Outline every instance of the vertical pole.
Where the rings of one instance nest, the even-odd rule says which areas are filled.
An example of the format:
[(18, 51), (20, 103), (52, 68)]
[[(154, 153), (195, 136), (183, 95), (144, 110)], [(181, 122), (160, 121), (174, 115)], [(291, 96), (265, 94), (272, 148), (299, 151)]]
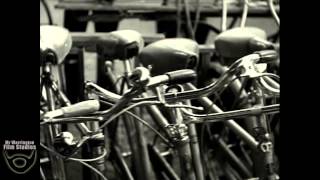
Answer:
[[(55, 110), (55, 105), (54, 94), (51, 88), (51, 66), (49, 63), (45, 63), (43, 67), (44, 79), (44, 83), (48, 104), (48, 110), (50, 111)], [(58, 180), (65, 180), (66, 178), (63, 160), (56, 156), (49, 153), (50, 160), (51, 164), (53, 179)], [(59, 127), (56, 125), (49, 125), (45, 126), (45, 134), (44, 132), (46, 142), (48, 147), (52, 149), (54, 149), (53, 142), (54, 144), (54, 138), (59, 132)]]
[[(136, 159), (138, 156), (138, 160), (136, 160), (135, 159), (135, 163), (139, 163), (136, 161), (140, 161), (140, 166), (134, 166), (137, 168), (135, 172), (138, 172), (138, 179), (154, 179), (154, 175), (152, 171), (151, 165), (145, 138), (144, 137), (144, 132), (142, 124), (137, 121), (134, 121), (131, 117), (127, 116), (125, 116), (126, 118), (125, 123), (130, 119), (134, 128), (126, 129), (130, 131), (134, 129), (136, 130), (132, 137), (130, 137), (136, 144), (132, 143), (132, 146), (135, 146), (136, 152)], [(128, 76), (132, 72), (132, 68), (131, 61), (134, 60), (133, 58), (131, 59), (124, 60), (124, 65), (125, 75)]]
[[(188, 130), (189, 134), (191, 151), (193, 163), (194, 168), (196, 177), (197, 180), (204, 180), (203, 168), (201, 159), (199, 146), (197, 133), (196, 130), (196, 125), (194, 124), (188, 124)], [(190, 105), (191, 105), (191, 102), (189, 101), (186, 102)]]
[(180, 173), (180, 178), (186, 180), (195, 180), (196, 178), (193, 165), (191, 152), (190, 147), (190, 140), (187, 131), (185, 131), (189, 128), (183, 124), (182, 125), (183, 118), (179, 109), (171, 109), (172, 113), (170, 113), (170, 117), (172, 120), (172, 122), (176, 122), (173, 126), (169, 128), (175, 140), (174, 141), (174, 146), (176, 147), (178, 154), (180, 165), (180, 169), (181, 175)]
[[(256, 173), (259, 178), (271, 180), (277, 180), (279, 176), (275, 173), (274, 166), (274, 159), (273, 154), (274, 150), (273, 147), (273, 143), (271, 140), (270, 136), (268, 123), (266, 119), (266, 115), (262, 114), (258, 116), (257, 116), (256, 120), (253, 124), (252, 131), (253, 129), (254, 135), (259, 142), (259, 146), (253, 154), (254, 168)], [(258, 107), (264, 106), (265, 102), (264, 101), (264, 96), (262, 91), (257, 84), (257, 83), (256, 79), (254, 82), (255, 96), (256, 101), (255, 106), (260, 106)]]

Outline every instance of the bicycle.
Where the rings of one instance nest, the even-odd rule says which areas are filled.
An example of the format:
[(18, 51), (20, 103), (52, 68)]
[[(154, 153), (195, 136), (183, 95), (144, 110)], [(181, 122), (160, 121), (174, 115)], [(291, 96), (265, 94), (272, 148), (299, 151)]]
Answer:
[[(79, 104), (72, 105), (64, 93), (60, 89), (57, 82), (55, 80), (52, 71), (53, 68), (63, 63), (64, 59), (71, 49), (72, 43), (71, 37), (68, 30), (61, 27), (46, 25), (44, 26), (40, 26), (40, 65), (42, 71), (40, 83), (40, 117), (46, 116), (51, 118), (57, 116), (72, 116), (76, 113), (84, 114), (98, 110), (99, 106), (93, 102), (83, 102)], [(66, 128), (59, 124), (50, 122), (52, 123), (43, 123), (40, 129), (40, 133), (43, 137), (42, 141), (44, 141), (46, 146), (53, 149), (63, 145), (62, 140), (69, 136), (65, 132)], [(50, 153), (47, 158), (45, 154), (40, 160), (40, 163), (45, 166), (49, 162), (51, 163), (47, 169), (51, 169), (50, 175), (46, 176), (50, 178), (62, 180), (67, 178), (65, 170), (65, 165), (62, 157)], [(77, 123), (76, 126), (82, 134), (90, 134), (91, 132), (87, 126), (83, 123)], [(45, 173), (41, 165), (40, 170), (43, 178)]]
[[(183, 140), (190, 132), (186, 132), (186, 128), (180, 124), (172, 124), (168, 127), (168, 122), (172, 122), (176, 118), (182, 118), (175, 114), (184, 113), (185, 117), (197, 117), (197, 115), (191, 114), (179, 108), (189, 108), (199, 110), (199, 108), (178, 104), (170, 104), (174, 102), (187, 99), (195, 99), (201, 96), (207, 96), (220, 89), (223, 89), (224, 86), (234, 81), (233, 75), (240, 73), (241, 68), (247, 70), (257, 77), (264, 75), (272, 76), (269, 74), (258, 74), (261, 72), (256, 72), (255, 68), (251, 69), (249, 68), (256, 67), (255, 63), (262, 59), (263, 61), (270, 60), (274, 60), (274, 52), (269, 58), (270, 52), (260, 52), (247, 57), (244, 57), (232, 65), (217, 82), (199, 90), (194, 90), (182, 92), (183, 88), (175, 87), (170, 89), (177, 92), (164, 94), (157, 87), (156, 90), (158, 96), (143, 95), (143, 92), (150, 87), (152, 89), (166, 83), (167, 84), (170, 79), (172, 84), (189, 82), (194, 79), (194, 72), (188, 70), (168, 73), (164, 75), (159, 75), (152, 78), (149, 77), (148, 70), (144, 68), (136, 68), (132, 73), (128, 74), (127, 79), (133, 86), (121, 96), (104, 89), (93, 83), (89, 82), (86, 83), (86, 90), (89, 92), (88, 97), (92, 95), (92, 90), (96, 90), (100, 93), (94, 93), (99, 96), (101, 102), (115, 104), (108, 110), (94, 113), (95, 115), (102, 116), (103, 120), (95, 116), (96, 118), (91, 117), (81, 118), (71, 116), (63, 121), (68, 121), (66, 120), (77, 122), (94, 120), (104, 122), (99, 128), (99, 123), (95, 123), (96, 131), (98, 132), (108, 124), (116, 119), (121, 114), (126, 113), (132, 115), (132, 113), (127, 110), (137, 106), (151, 104), (156, 105), (160, 104), (166, 108), (171, 109), (171, 121), (163, 120), (160, 114), (158, 114), (158, 119), (155, 118), (162, 127), (165, 134), (174, 142)], [(175, 49), (166, 49), (165, 54), (172, 59), (179, 57), (186, 62), (184, 67), (192, 67), (196, 64), (197, 46), (192, 43), (186, 43), (181, 47), (175, 47)], [(149, 154), (153, 153), (158, 160), (157, 162), (162, 162), (162, 170), (171, 175), (176, 180), (178, 176), (172, 168), (165, 167), (168, 165), (154, 146), (149, 146)], [(248, 112), (243, 111), (256, 111), (260, 108), (248, 108), (239, 112), (246, 114), (233, 114), (238, 112), (227, 112), (225, 117), (226, 118), (253, 115)], [(190, 177), (191, 180), (195, 176), (188, 167), (182, 168), (182, 177), (185, 178)], [(235, 123), (229, 123), (234, 125), (234, 129), (238, 130), (238, 134), (248, 142), (250, 142), (250, 136), (244, 133), (239, 133), (243, 129), (235, 125)], [(265, 107), (260, 109), (265, 113), (273, 112), (277, 112), (279, 107), (267, 106)], [(159, 48), (168, 43), (168, 41), (160, 43), (160, 46), (151, 46), (151, 50), (149, 54), (155, 54)], [(199, 180), (202, 176), (201, 173), (202, 169), (199, 164), (195, 167), (199, 168), (195, 174)], [(173, 146), (159, 133), (156, 134), (168, 144), (169, 148)], [(154, 58), (145, 58), (151, 61), (157, 61), (161, 56)], [(174, 54), (174, 52), (177, 51), (186, 52), (182, 57), (179, 53)], [(192, 45), (193, 48), (182, 48), (186, 44)], [(196, 158), (200, 156), (191, 152), (188, 156), (194, 156)], [(185, 159), (186, 164), (181, 164), (184, 165), (193, 164), (187, 159)], [(145, 125), (146, 125), (145, 121), (141, 121), (137, 116), (133, 116)], [(155, 115), (158, 112), (154, 109), (150, 108)], [(52, 119), (42, 124), (52, 123)], [(263, 88), (266, 84), (258, 82)], [(119, 151), (115, 151), (120, 158), (119, 159), (121, 162)], [(105, 140), (105, 138), (100, 138), (100, 142)], [(187, 150), (186, 145), (181, 150)], [(156, 133), (155, 129), (148, 126), (150, 128)], [(154, 66), (151, 70), (157, 70)], [(103, 172), (102, 168), (97, 172)], [(268, 89), (271, 92), (275, 89)], [(145, 96), (144, 98), (138, 96), (140, 95)], [(61, 124), (62, 120), (61, 121), (55, 121)], [(190, 124), (196, 123), (193, 120)], [(187, 42), (185, 41), (177, 40), (180, 42)], [(266, 89), (271, 88), (266, 85)], [(175, 40), (169, 40), (170, 43)], [(217, 118), (217, 116), (213, 115), (211, 116)], [(127, 166), (123, 166), (124, 170)], [(181, 45), (183, 43), (176, 43)], [(120, 55), (124, 56), (121, 52)], [(84, 114), (87, 115), (88, 111)], [(83, 107), (89, 107), (87, 105)], [(186, 144), (185, 142), (181, 144)], [(233, 121), (225, 121), (229, 122)]]
[[(95, 90), (100, 91), (100, 97), (100, 98), (104, 98), (110, 101), (116, 102), (121, 99), (118, 95), (111, 93), (96, 85), (91, 83), (90, 83), (86, 85), (91, 87), (89, 88), (94, 88)], [(133, 97), (132, 102), (140, 102), (142, 105), (143, 103), (143, 101), (147, 101), (147, 100), (149, 101), (159, 99), (156, 97), (150, 97), (148, 98), (134, 98)], [(197, 95), (192, 96), (190, 93), (192, 92), (187, 92), (189, 93), (181, 93), (181, 97), (186, 98), (194, 97)], [(174, 96), (172, 93), (168, 95), (167, 96), (174, 99), (178, 99), (179, 95), (179, 93), (175, 93)], [(204, 90), (206, 88), (202, 89), (205, 93), (209, 94), (209, 92)], [(115, 106), (126, 106), (123, 104), (118, 104)], [(103, 95), (106, 97), (101, 97), (103, 96), (101, 93), (106, 93)], [(114, 111), (110, 110), (109, 113), (113, 112)], [(212, 88), (215, 87), (216, 89), (216, 86), (211, 86)], [(112, 109), (118, 109), (114, 107), (113, 107)], [(129, 107), (131, 108), (135, 105), (131, 106)], [(115, 118), (111, 118), (112, 121)], [(122, 113), (125, 111), (121, 111)], [(128, 102), (127, 99), (126, 102)], [(127, 110), (129, 109), (124, 109)], [(210, 90), (212, 90), (211, 88)], [(195, 90), (194, 92), (196, 92)], [(146, 103), (148, 102), (144, 102)], [(270, 106), (269, 108), (271, 108)], [(109, 120), (110, 122), (110, 119)]]
[[(157, 70), (160, 69), (160, 71), (166, 69), (171, 67), (165, 67), (165, 65), (171, 65), (159, 58), (158, 59), (156, 58), (150, 59), (150, 57), (152, 57), (152, 53), (155, 53), (155, 56), (161, 52), (162, 51), (160, 47), (154, 46), (152, 50), (143, 51), (141, 57), (142, 55), (142, 61), (145, 61), (145, 66), (149, 66), (148, 65), (153, 63), (153, 64)], [(247, 94), (243, 93), (245, 92), (241, 93), (242, 87), (241, 88), (241, 83), (237, 84), (232, 82), (231, 87), (236, 95), (238, 94), (238, 96), (242, 95), (242, 96)], [(228, 124), (229, 128), (233, 129), (236, 127), (240, 127), (240, 126), (236, 124), (236, 125), (230, 123)], [(210, 103), (208, 104), (209, 99), (207, 99), (204, 101), (201, 102), (208, 106), (214, 103)], [(226, 70), (226, 68), (218, 67), (223, 71), (219, 73), (223, 74)], [(246, 173), (249, 171), (247, 171), (243, 173), (247, 175), (250, 173)], [(151, 55), (144, 55), (143, 53), (147, 54), (150, 53)], [(160, 57), (167, 57), (165, 56), (161, 56), (157, 55)], [(161, 68), (156, 68), (158, 67), (163, 67)], [(240, 92), (240, 94), (239, 94), (236, 92)], [(247, 108), (250, 107), (251, 106), (247, 106)], [(251, 120), (248, 121), (252, 121), (252, 118)], [(246, 108), (246, 107), (244, 107), (242, 108)], [(160, 61), (161, 60), (161, 64)], [(243, 96), (242, 98), (244, 98)], [(221, 111), (220, 109), (219, 111)], [(245, 166), (241, 166), (243, 167)], [(241, 168), (243, 169), (245, 168)], [(144, 56), (146, 57), (143, 57)], [(252, 140), (252, 137), (251, 138)]]

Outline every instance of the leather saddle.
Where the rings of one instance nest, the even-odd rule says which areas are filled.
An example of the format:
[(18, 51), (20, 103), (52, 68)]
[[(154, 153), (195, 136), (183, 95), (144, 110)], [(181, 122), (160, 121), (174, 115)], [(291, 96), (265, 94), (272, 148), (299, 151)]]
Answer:
[(216, 38), (214, 42), (216, 50), (220, 56), (224, 58), (228, 58), (237, 59), (249, 54), (254, 53), (252, 52), (263, 50), (269, 47), (267, 40), (266, 42), (267, 36), (267, 35), (265, 31), (259, 28), (253, 27), (246, 27), (242, 28), (234, 28), (221, 33)]
[(142, 64), (142, 65), (146, 67), (151, 66), (151, 75), (158, 75), (163, 74), (167, 72), (172, 71), (183, 69), (195, 69), (198, 64), (199, 54), (199, 49), (198, 44), (194, 41), (189, 39), (183, 38), (170, 38), (166, 39), (160, 40), (150, 44), (143, 49), (139, 55), (138, 59)]
[(97, 42), (97, 52), (101, 55), (103, 55), (106, 60), (113, 60), (115, 59), (124, 60), (137, 56), (144, 46), (144, 41), (142, 36), (139, 32), (132, 30), (118, 30), (109, 33), (105, 36), (98, 38)]
[(70, 34), (68, 30), (62, 27), (49, 25), (43, 25), (41, 26), (40, 27), (40, 57), (45, 58), (50, 53), (54, 54), (54, 58), (51, 58), (52, 63), (55, 64), (61, 64), (66, 56), (70, 51), (72, 46), (72, 39)]

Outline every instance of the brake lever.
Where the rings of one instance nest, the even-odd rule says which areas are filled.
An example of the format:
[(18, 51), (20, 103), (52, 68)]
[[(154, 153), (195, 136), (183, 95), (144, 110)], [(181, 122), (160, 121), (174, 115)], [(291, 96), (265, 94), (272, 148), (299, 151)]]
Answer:
[(134, 69), (134, 70), (129, 77), (130, 82), (133, 84), (133, 88), (140, 89), (138, 88), (147, 87), (145, 86), (149, 83), (150, 77), (150, 71), (146, 68), (142, 67), (138, 67)]
[(255, 60), (245, 59), (239, 65), (240, 69), (241, 67), (240, 76), (245, 77), (254, 78), (261, 77), (262, 73), (264, 73), (267, 69), (267, 64), (265, 63), (259, 63), (257, 64), (253, 61)]

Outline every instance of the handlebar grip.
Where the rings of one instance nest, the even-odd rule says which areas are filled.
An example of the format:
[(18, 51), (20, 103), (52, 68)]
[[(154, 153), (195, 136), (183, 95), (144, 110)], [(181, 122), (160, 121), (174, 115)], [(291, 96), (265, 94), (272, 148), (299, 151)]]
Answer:
[(49, 119), (51, 120), (46, 122), (46, 123), (51, 124), (62, 124), (75, 123), (79, 123), (94, 122), (92, 121), (98, 122), (102, 120), (100, 117), (100, 119), (98, 118), (82, 118), (80, 119), (68, 117), (69, 118), (57, 119)]
[(258, 62), (259, 63), (269, 63), (278, 59), (278, 53), (274, 50), (261, 50), (263, 51), (259, 51), (255, 53), (257, 54), (261, 57), (260, 58)]
[(181, 84), (190, 82), (196, 79), (197, 75), (195, 71), (190, 69), (182, 69), (184, 70), (179, 70), (166, 73), (166, 74), (169, 78), (168, 82), (169, 86), (171, 84)]
[(61, 109), (63, 112), (63, 117), (69, 117), (85, 115), (98, 111), (100, 107), (100, 104), (98, 100), (89, 100), (85, 101), (74, 104), (73, 105), (61, 108)]

